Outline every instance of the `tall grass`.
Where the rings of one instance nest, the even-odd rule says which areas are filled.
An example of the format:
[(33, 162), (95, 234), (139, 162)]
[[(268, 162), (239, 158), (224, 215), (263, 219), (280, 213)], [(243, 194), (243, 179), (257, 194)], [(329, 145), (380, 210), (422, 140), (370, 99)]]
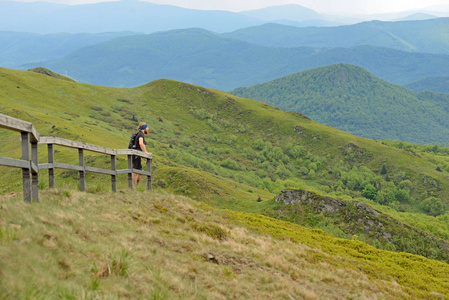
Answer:
[(360, 242), (340, 240), (323, 233), (258, 215), (215, 209), (205, 204), (183, 197), (157, 192), (120, 191), (116, 193), (85, 193), (55, 189), (42, 192), (40, 203), (25, 204), (19, 196), (0, 200), (0, 226), (2, 234), (0, 241), (0, 299), (19, 299), (26, 298), (49, 299), (72, 298), (76, 299), (93, 298), (111, 299), (122, 298), (170, 299), (259, 299), (263, 298), (300, 299), (443, 299), (447, 296), (448, 265), (420, 257), (378, 250)]

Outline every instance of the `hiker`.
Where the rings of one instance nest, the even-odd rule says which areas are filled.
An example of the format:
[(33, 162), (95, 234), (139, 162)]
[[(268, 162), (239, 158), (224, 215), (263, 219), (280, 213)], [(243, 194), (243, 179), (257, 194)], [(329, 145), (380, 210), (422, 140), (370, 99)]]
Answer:
[[(146, 143), (144, 139), (144, 134), (148, 134), (149, 130), (148, 128), (148, 124), (142, 121), (139, 125), (139, 132), (138, 132), (136, 137), (135, 138), (135, 145), (134, 149), (141, 151), (142, 151), (148, 154), (153, 154), (149, 152), (148, 152), (146, 148)], [(133, 168), (136, 169), (142, 170), (141, 157), (139, 156), (133, 156)], [(133, 181), (133, 185), (136, 186), (138, 185), (140, 181), (142, 176), (141, 174), (133, 173), (132, 176)]]

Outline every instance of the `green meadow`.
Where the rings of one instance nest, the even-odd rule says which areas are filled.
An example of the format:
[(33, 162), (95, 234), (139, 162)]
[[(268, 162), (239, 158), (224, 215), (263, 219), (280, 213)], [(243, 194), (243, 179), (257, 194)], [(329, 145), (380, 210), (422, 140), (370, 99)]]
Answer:
[[(140, 121), (148, 122), (151, 130), (146, 140), (154, 162), (153, 192), (145, 192), (143, 184), (132, 192), (128, 192), (126, 177), (119, 177), (119, 193), (110, 193), (110, 176), (87, 174), (87, 193), (76, 192), (79, 186), (77, 172), (61, 170), (57, 172), (56, 189), (49, 189), (45, 170), (39, 176), (40, 202), (31, 204), (21, 203), (21, 171), (0, 166), (0, 233), (1, 295), (5, 298), (119, 298), (143, 295), (151, 299), (192, 298), (258, 298), (262, 297), (318, 299), (323, 298), (442, 299), (448, 294), (447, 263), (414, 255), (413, 249), (398, 250), (363, 238), (343, 226), (341, 219), (306, 212), (309, 218), (297, 218), (295, 211), (274, 201), (275, 195), (288, 188), (302, 189), (350, 203), (360, 201), (413, 228), (446, 242), (449, 238), (448, 189), (449, 181), (446, 148), (431, 152), (424, 146), (408, 145), (364, 139), (317, 123), (300, 113), (282, 111), (263, 103), (172, 80), (158, 80), (136, 88), (113, 88), (89, 85), (36, 73), (0, 68), (0, 113), (32, 122), (42, 136), (56, 136), (116, 149), (125, 148)], [(0, 156), (20, 158), (19, 134), (0, 129)], [(65, 163), (77, 163), (79, 153), (68, 148), (56, 147), (55, 161)], [(87, 153), (86, 165), (107, 168), (111, 161), (107, 156)], [(46, 148), (39, 145), (39, 163), (46, 163)], [(126, 158), (119, 158), (118, 165), (125, 168)], [(311, 217), (318, 217), (322, 221), (310, 222)]]

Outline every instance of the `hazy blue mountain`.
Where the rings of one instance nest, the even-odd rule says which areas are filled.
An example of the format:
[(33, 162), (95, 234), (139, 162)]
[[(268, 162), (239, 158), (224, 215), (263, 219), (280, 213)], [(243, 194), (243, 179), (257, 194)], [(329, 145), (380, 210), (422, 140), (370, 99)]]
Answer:
[(425, 20), (434, 19), (438, 18), (438, 16), (430, 14), (424, 13), (415, 13), (405, 17), (396, 19), (393, 21), (410, 21)]
[(303, 60), (299, 71), (340, 63), (357, 65), (367, 70), (382, 79), (397, 84), (406, 84), (423, 78), (437, 76), (444, 76), (449, 75), (448, 69), (449, 55), (443, 54), (434, 54), (410, 52), (372, 46), (359, 46), (351, 48), (339, 48), (323, 49)]
[(134, 34), (129, 32), (90, 34), (82, 33), (78, 34), (58, 33), (56, 34), (42, 35), (30, 33), (4, 32), (0, 32), (0, 66), (10, 68), (17, 68), (23, 64), (48, 60), (62, 57), (82, 48), (110, 40), (114, 38)]
[(156, 79), (168, 78), (226, 91), (241, 86), (248, 86), (267, 81), (297, 72), (337, 63), (347, 63), (361, 66), (383, 79), (398, 84), (405, 84), (422, 78), (434, 76), (449, 76), (449, 55), (413, 53), (370, 46), (362, 46), (349, 49), (342, 48), (324, 49), (305, 47), (294, 48), (264, 47), (232, 39), (225, 38), (215, 33), (199, 29), (177, 30), (146, 35), (136, 35), (118, 38), (99, 44), (83, 48), (62, 58), (41, 63), (22, 65), (22, 70), (41, 66), (79, 81), (98, 85), (127, 87), (140, 85)]
[(441, 76), (437, 77), (431, 77), (422, 79), (408, 84), (404, 85), (405, 87), (415, 91), (417, 92), (426, 91), (431, 91), (441, 93), (445, 93), (449, 94), (449, 76)]
[[(65, 74), (79, 81), (98, 85), (115, 86), (137, 86), (156, 79), (168, 78), (225, 90), (229, 90), (243, 84), (250, 85), (259, 82), (263, 82), (286, 74), (278, 72), (283, 68), (287, 74), (293, 73), (296, 68), (286, 67), (295, 61), (299, 64), (301, 59), (313, 54), (314, 49), (309, 48), (286, 49), (262, 47), (231, 39), (225, 39), (214, 33), (199, 29), (190, 29), (156, 33), (148, 35), (138, 35), (119, 38), (79, 50), (63, 58), (39, 64), (39, 65), (60, 73)], [(33, 64), (28, 64), (23, 67), (25, 69), (38, 66)]]
[(315, 11), (311, 9), (299, 5), (292, 4), (288, 5), (271, 6), (261, 9), (239, 12), (241, 14), (255, 18), (258, 18), (266, 21), (287, 20), (298, 22), (302, 22), (306, 21), (324, 19), (324, 17)]
[(271, 47), (297, 47), (301, 46), (316, 47), (343, 47), (348, 48), (363, 45), (370, 45), (391, 48), (406, 51), (430, 53), (444, 53), (449, 54), (449, 18), (439, 18), (430, 20), (418, 21), (388, 22), (375, 21), (365, 22), (353, 25), (333, 27), (313, 27), (301, 28), (276, 24), (268, 24), (242, 29), (229, 33), (224, 34), (224, 36), (237, 39), (259, 45)]
[(403, 87), (386, 82), (357, 66), (339, 64), (315, 69), (290, 75), (265, 83), (246, 88), (238, 88), (231, 92), (237, 96), (255, 99), (278, 107), (284, 110), (301, 112), (316, 121), (351, 133), (360, 136), (380, 140), (384, 139), (405, 141), (417, 143), (440, 143), (447, 140), (449, 133), (449, 95), (433, 93), (416, 93)]
[(76, 5), (57, 5), (40, 2), (28, 3), (8, 1), (0, 1), (0, 31), (18, 31), (38, 33), (52, 33), (63, 32), (76, 33), (83, 32), (92, 33), (126, 31), (141, 32), (147, 33), (182, 28), (203, 28), (217, 32), (226, 32), (250, 26), (263, 24), (263, 21), (237, 13), (225, 11), (210, 11), (187, 9), (175, 6), (154, 4), (149, 2), (134, 0), (124, 0), (90, 4)]

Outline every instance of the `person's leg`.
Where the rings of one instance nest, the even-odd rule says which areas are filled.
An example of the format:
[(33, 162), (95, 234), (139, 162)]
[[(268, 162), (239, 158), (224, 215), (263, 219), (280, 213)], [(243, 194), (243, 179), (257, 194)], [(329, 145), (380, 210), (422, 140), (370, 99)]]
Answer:
[(138, 185), (138, 181), (137, 178), (139, 174), (135, 173), (133, 173), (132, 176), (133, 185), (136, 186)]
[[(141, 158), (139, 157), (134, 157), (133, 160), (133, 168), (136, 169), (142, 170), (141, 162)], [(133, 185), (136, 186), (139, 184), (141, 177), (141, 175), (136, 173), (133, 173), (132, 176), (133, 181)]]

